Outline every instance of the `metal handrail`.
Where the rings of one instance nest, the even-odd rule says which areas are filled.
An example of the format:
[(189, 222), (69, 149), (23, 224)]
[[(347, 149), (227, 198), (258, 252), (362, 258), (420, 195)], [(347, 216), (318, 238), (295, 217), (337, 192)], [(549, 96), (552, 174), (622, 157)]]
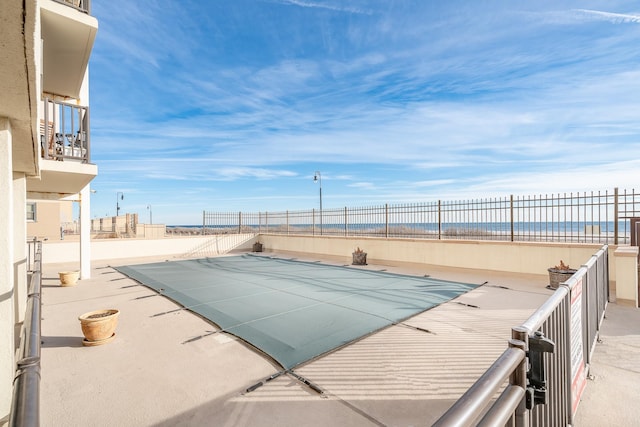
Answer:
[[(437, 427), (460, 426), (471, 426), (476, 419), (481, 415), (490, 402), (492, 398), (506, 380), (512, 374), (525, 358), (525, 351), (517, 347), (511, 347), (506, 350), (503, 353), (493, 364), (474, 384), (433, 426)], [(524, 388), (517, 386), (513, 386), (522, 389), (522, 395), (524, 395)]]
[(25, 320), (21, 329), (20, 340), (16, 373), (14, 379), (14, 384), (9, 427), (36, 427), (40, 425), (40, 367), (41, 345), (41, 314), (42, 254), (42, 242), (37, 240), (33, 261), (33, 266), (29, 284)]
[[(567, 281), (563, 283), (546, 302), (520, 326), (512, 329), (512, 338), (507, 349), (500, 357), (456, 403), (436, 422), (435, 426), (485, 426), (513, 424), (517, 426), (532, 425), (544, 425), (548, 416), (555, 423), (571, 425), (581, 391), (566, 389), (572, 381), (585, 380), (579, 368), (573, 373), (571, 348), (576, 340), (583, 343), (583, 360), (587, 367), (590, 361), (590, 352), (595, 344), (608, 299), (608, 246), (605, 245)], [(539, 384), (528, 384), (526, 367), (530, 363), (533, 370), (532, 351), (529, 345), (534, 337), (538, 343), (535, 360), (540, 360), (540, 351), (550, 351), (541, 349), (538, 338), (546, 335), (555, 340), (558, 351), (546, 358), (549, 365), (549, 374), (542, 389), (535, 389)], [(579, 321), (572, 325), (572, 304), (580, 302)], [(509, 376), (509, 383), (498, 399), (492, 404), (496, 392)], [(546, 396), (540, 396), (547, 404), (530, 409), (541, 402), (533, 402), (535, 392), (541, 392)], [(576, 331), (573, 327), (581, 324), (580, 337), (571, 337)], [(516, 354), (524, 360), (526, 350), (527, 362), (516, 364)], [(484, 417), (478, 422), (477, 420), (484, 412)], [(589, 281), (594, 274), (597, 279)], [(544, 367), (541, 376), (545, 378)]]

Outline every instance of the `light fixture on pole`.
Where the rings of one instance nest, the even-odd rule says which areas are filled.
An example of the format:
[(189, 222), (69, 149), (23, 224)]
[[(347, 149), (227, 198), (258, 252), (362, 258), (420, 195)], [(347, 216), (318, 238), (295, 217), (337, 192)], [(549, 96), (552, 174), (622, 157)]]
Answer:
[(319, 190), (320, 212), (320, 233), (322, 236), (323, 232), (323, 218), (322, 197), (322, 179), (320, 171), (315, 171), (314, 176), (314, 182), (319, 182)]
[(147, 209), (149, 210), (149, 218), (150, 224), (153, 224), (152, 219), (152, 209), (151, 205), (147, 205)]
[(119, 209), (120, 211), (119, 201), (124, 199), (124, 195), (123, 192), (117, 192), (117, 196), (116, 211), (116, 216), (119, 216)]

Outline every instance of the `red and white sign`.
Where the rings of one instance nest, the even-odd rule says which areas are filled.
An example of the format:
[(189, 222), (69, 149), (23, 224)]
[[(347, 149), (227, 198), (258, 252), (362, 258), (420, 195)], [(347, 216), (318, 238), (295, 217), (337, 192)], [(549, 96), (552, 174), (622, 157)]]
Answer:
[(581, 277), (571, 291), (571, 329), (570, 333), (571, 341), (571, 366), (572, 380), (571, 385), (572, 407), (572, 416), (576, 413), (581, 397), (586, 385), (586, 376), (584, 359), (582, 319), (582, 301), (583, 279)]

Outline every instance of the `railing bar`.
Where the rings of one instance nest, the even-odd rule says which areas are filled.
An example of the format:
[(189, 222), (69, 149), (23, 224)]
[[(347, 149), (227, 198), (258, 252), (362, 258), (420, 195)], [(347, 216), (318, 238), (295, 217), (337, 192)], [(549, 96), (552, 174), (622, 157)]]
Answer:
[(34, 266), (29, 283), (25, 317), (21, 332), (21, 345), (18, 353), (19, 357), (14, 384), (9, 421), (9, 427), (40, 427), (40, 365), (41, 343), (41, 300), (40, 296), (41, 288), (41, 264), (42, 242), (35, 242)]
[(489, 368), (467, 391), (433, 426), (466, 426), (471, 425), (482, 413), (485, 408), (496, 393), (513, 371), (525, 357), (525, 352), (517, 348), (508, 348), (503, 353)]
[(569, 288), (561, 284), (555, 292), (535, 311), (521, 326), (525, 328), (530, 332), (536, 331), (541, 327), (544, 322), (553, 312), (562, 301), (567, 293), (569, 292)]
[(509, 385), (504, 391), (491, 408), (477, 425), (479, 427), (487, 427), (503, 425), (512, 417), (515, 410), (525, 395), (525, 390), (519, 386)]

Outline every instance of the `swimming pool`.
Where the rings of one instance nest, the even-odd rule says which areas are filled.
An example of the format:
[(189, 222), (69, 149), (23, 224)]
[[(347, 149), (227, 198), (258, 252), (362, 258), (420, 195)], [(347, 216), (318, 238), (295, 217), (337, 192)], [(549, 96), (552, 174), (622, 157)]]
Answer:
[(173, 300), (185, 308), (205, 317), (225, 332), (235, 335), (266, 353), (286, 369), (290, 369), (360, 338), (450, 300), (479, 286), (475, 284), (463, 283), (341, 266), (247, 254), (243, 255), (117, 267), (117, 270)]

